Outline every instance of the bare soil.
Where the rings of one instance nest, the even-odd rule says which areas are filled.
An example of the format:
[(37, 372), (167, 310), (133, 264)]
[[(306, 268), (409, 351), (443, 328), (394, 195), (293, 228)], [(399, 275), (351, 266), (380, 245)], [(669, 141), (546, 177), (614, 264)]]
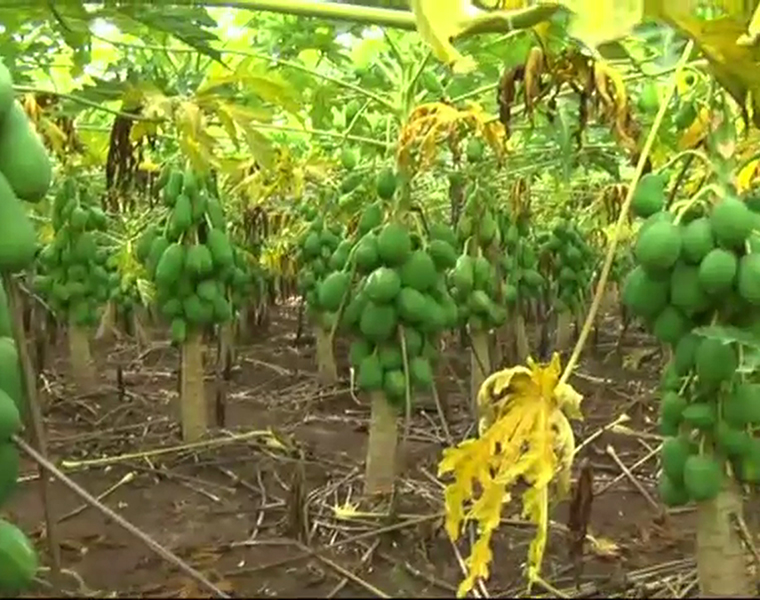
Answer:
[[(313, 345), (294, 345), (295, 311), (281, 308), (255, 345), (239, 346), (228, 394), (226, 428), (211, 435), (216, 440), (271, 428), (283, 445), (262, 433), (205, 447), (182, 449), (175, 417), (178, 352), (160, 340), (145, 349), (130, 341), (93, 343), (101, 387), (95, 395), (81, 396), (67, 382), (64, 342), (50, 352), (50, 367), (40, 375), (50, 459), (83, 488), (203, 574), (224, 591), (234, 597), (452, 597), (462, 576), (456, 552), (465, 557), (469, 551), (464, 539), (453, 546), (442, 527), (442, 488), (435, 475), (445, 440), (437, 410), (426, 402), (415, 410), (409, 438), (409, 455), (399, 483), (399, 511), (392, 522), (369, 513), (340, 519), (334, 508), (360, 501), (369, 411), (363, 400), (352, 398), (347, 381), (336, 390), (321, 390), (316, 382)], [(652, 340), (632, 330), (620, 349), (615, 348), (617, 321), (607, 318), (595, 347), (590, 347), (572, 383), (584, 396), (584, 421), (576, 426), (578, 444), (626, 413), (628, 433), (604, 431), (580, 452), (592, 465), (595, 493), (589, 532), (597, 543), (588, 542), (579, 579), (567, 554), (567, 502), (555, 506), (543, 573), (548, 588), (533, 593), (582, 597), (695, 595), (693, 510), (664, 513), (657, 500), (656, 479), (657, 457), (641, 460), (657, 448), (655, 392), (663, 359)], [(64, 594), (109, 597), (210, 597), (209, 592), (53, 478), (50, 491), (62, 552)], [(532, 530), (521, 521), (518, 503), (505, 507), (504, 522), (494, 539), (493, 574), (484, 587), (492, 597), (525, 594), (523, 567)], [(465, 350), (454, 346), (442, 362), (437, 383), (453, 438), (462, 439), (472, 424), (465, 395), (468, 358)], [(37, 466), (26, 459), (21, 483), (6, 513), (34, 537), (44, 565), (49, 565)], [(214, 348), (208, 348), (207, 389), (211, 404), (214, 397)], [(48, 571), (44, 571), (32, 596), (52, 596)], [(123, 371), (124, 390), (117, 386), (117, 367)], [(339, 349), (339, 361), (345, 373), (345, 348)], [(108, 458), (108, 464), (86, 463)], [(309, 532), (297, 542), (298, 531)], [(154, 341), (166, 336), (154, 331)]]

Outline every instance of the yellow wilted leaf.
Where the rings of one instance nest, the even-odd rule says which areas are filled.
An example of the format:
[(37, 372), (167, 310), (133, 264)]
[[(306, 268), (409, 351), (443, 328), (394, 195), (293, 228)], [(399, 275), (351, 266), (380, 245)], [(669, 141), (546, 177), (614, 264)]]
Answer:
[(554, 444), (554, 451), (557, 457), (558, 462), (557, 485), (559, 498), (564, 499), (569, 496), (571, 488), (571, 477), (572, 465), (575, 452), (575, 440), (571, 425), (568, 420), (561, 411), (555, 411), (552, 415), (550, 421), (550, 425), (555, 433)]
[(755, 159), (746, 164), (740, 171), (737, 177), (737, 183), (738, 191), (742, 193), (752, 188), (755, 181), (760, 175), (760, 159)]
[(476, 33), (501, 31), (506, 32), (533, 27), (546, 20), (559, 8), (561, 3), (555, 2), (539, 2), (537, 6), (522, 9), (506, 10), (516, 4), (523, 6), (528, 3), (507, 1), (497, 2), (502, 10), (482, 10), (473, 4), (472, 0), (411, 0), (411, 6), (415, 17), (418, 33), (431, 48), (434, 56), (452, 69), (456, 73), (466, 73), (475, 69), (476, 63), (472, 57), (463, 55), (452, 44), (455, 39)]
[[(455, 479), (445, 487), (446, 529), (452, 540), (458, 539), (464, 522), (471, 519), (477, 522), (479, 536), (466, 563), (468, 571), (458, 590), (458, 596), (462, 597), (470, 591), (478, 578), (487, 578), (492, 557), (490, 546), (491, 535), (500, 522), (502, 505), (511, 501), (510, 489), (519, 480), (525, 481), (529, 487), (522, 497), (523, 515), (538, 528), (528, 554), (527, 576), (532, 583), (538, 578), (547, 540), (549, 485), (559, 470), (560, 493), (568, 494), (569, 476), (575, 445), (573, 433), (564, 411), (580, 416), (581, 396), (569, 385), (558, 385), (561, 372), (559, 355), (555, 354), (548, 365), (540, 365), (529, 359), (525, 365), (499, 371), (488, 377), (478, 392), (478, 405), (493, 415), (492, 422), (477, 439), (467, 439), (457, 446), (445, 450), (438, 470), (439, 476), (450, 472)], [(474, 482), (479, 483), (476, 497)]]
[(600, 537), (596, 538), (588, 536), (590, 542), (592, 552), (597, 556), (601, 558), (613, 558), (620, 555), (620, 548), (618, 544), (609, 539)]
[(688, 149), (692, 149), (698, 145), (707, 136), (710, 120), (710, 116), (707, 108), (702, 107), (700, 110), (697, 117), (687, 129), (683, 133), (679, 141), (679, 148), (683, 150)]
[[(237, 64), (234, 69), (224, 72), (216, 71), (210, 72), (196, 92), (196, 98), (199, 103), (204, 103), (207, 98), (216, 99), (215, 95), (218, 88), (225, 86), (239, 86), (243, 92), (256, 95), (263, 100), (295, 114), (300, 108), (297, 90), (289, 83), (275, 72), (269, 71), (262, 61), (249, 57)], [(261, 110), (262, 115), (270, 114), (267, 120), (271, 119), (271, 113)]]
[(50, 222), (44, 222), (39, 228), (37, 232), (38, 241), (42, 244), (46, 245), (52, 242), (54, 238), (55, 234), (55, 230)]
[(365, 518), (372, 518), (381, 517), (382, 513), (377, 513), (362, 511), (359, 510), (359, 504), (352, 502), (346, 502), (342, 505), (333, 505), (333, 514), (336, 519), (341, 520), (347, 520)]
[[(751, 100), (754, 113), (752, 117), (755, 124), (760, 126), (760, 60), (755, 48), (747, 44), (738, 44), (737, 40), (747, 33), (745, 16), (741, 14), (735, 14), (707, 21), (692, 16), (686, 8), (679, 3), (673, 2), (663, 2), (655, 7), (659, 10), (651, 16), (660, 18), (692, 39), (709, 61), (711, 70), (718, 81), (741, 107), (746, 107), (747, 101)], [(754, 15), (751, 25), (756, 24)]]
[(143, 304), (147, 306), (152, 303), (155, 295), (155, 288), (152, 282), (144, 278), (138, 278), (136, 282), (136, 286), (141, 299)]
[(754, 12), (751, 20), (747, 28), (747, 31), (740, 36), (736, 41), (737, 45), (748, 46), (755, 46), (760, 38), (760, 5), (759, 3)]
[(24, 110), (28, 118), (32, 123), (36, 124), (42, 112), (33, 93), (28, 93), (23, 96), (23, 100), (22, 102)]
[(156, 122), (146, 121), (136, 121), (133, 125), (130, 131), (130, 141), (134, 143), (138, 142), (147, 136), (156, 135), (158, 126)]
[(196, 103), (189, 101), (181, 101), (175, 113), (175, 122), (179, 135), (179, 143), (181, 148), (196, 169), (202, 170), (215, 163), (212, 153), (216, 141), (206, 132), (206, 122), (202, 110)]
[(465, 73), (475, 69), (476, 63), (473, 58), (462, 54), (453, 46), (452, 40), (459, 36), (466, 28), (466, 23), (480, 11), (467, 0), (411, 0), (411, 6), (415, 16), (418, 31), (423, 40), (429, 44), (435, 57), (446, 65), (450, 66), (455, 73)]
[(141, 115), (147, 119), (158, 121), (169, 118), (172, 114), (175, 102), (175, 100), (166, 96), (157, 88), (151, 84), (147, 84), (142, 88), (135, 88), (132, 93), (125, 96), (124, 104), (128, 105), (129, 98), (136, 104), (142, 106)]
[(151, 173), (155, 173), (161, 170), (161, 166), (153, 162), (149, 160), (146, 160), (138, 165), (138, 170)]
[(46, 118), (41, 118), (38, 122), (37, 126), (39, 131), (49, 143), (54, 152), (60, 155), (63, 151), (67, 138), (66, 134), (52, 121)]
[(501, 122), (491, 120), (480, 105), (469, 102), (464, 110), (444, 103), (427, 103), (419, 106), (410, 114), (399, 135), (397, 155), (399, 166), (408, 167), (416, 160), (416, 167), (418, 171), (424, 170), (433, 162), (443, 143), (455, 144), (461, 140), (467, 131), (471, 131), (482, 137), (498, 157), (503, 156), (505, 149), (506, 130)]
[(219, 102), (216, 106), (216, 114), (220, 121), (222, 126), (230, 139), (237, 149), (239, 147), (239, 143), (237, 135), (237, 128), (233, 117), (227, 108), (225, 103)]
[(628, 36), (633, 28), (641, 21), (644, 15), (644, 0), (562, 0), (561, 4), (573, 11), (574, 15), (570, 24), (569, 33), (589, 46), (593, 47)]

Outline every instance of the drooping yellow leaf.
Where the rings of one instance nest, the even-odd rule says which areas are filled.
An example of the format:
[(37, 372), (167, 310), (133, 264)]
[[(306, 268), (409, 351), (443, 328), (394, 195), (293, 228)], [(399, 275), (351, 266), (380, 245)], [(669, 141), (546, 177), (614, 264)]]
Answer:
[(179, 135), (179, 143), (181, 148), (196, 169), (204, 172), (210, 165), (217, 165), (212, 153), (216, 143), (213, 137), (208, 134), (205, 122), (205, 118), (199, 106), (195, 102), (184, 100), (179, 103), (175, 113), (175, 122)]
[(564, 499), (568, 497), (571, 489), (571, 473), (575, 449), (575, 440), (572, 428), (569, 422), (560, 411), (555, 411), (551, 416), (550, 421), (550, 425), (555, 432), (554, 447), (554, 451), (558, 460), (559, 469), (557, 475), (557, 485), (560, 499)]
[(681, 150), (692, 149), (705, 139), (709, 131), (710, 117), (709, 111), (703, 106), (699, 112), (696, 119), (692, 123), (683, 133), (679, 141), (679, 147)]
[(452, 41), (462, 34), (471, 19), (481, 12), (467, 0), (411, 0), (411, 5), (417, 24), (417, 29), (420, 35), (430, 46), (436, 58), (451, 68), (456, 73), (466, 73), (475, 69), (476, 63), (473, 58), (462, 54), (453, 46)]
[(83, 144), (85, 151), (82, 157), (82, 165), (88, 167), (93, 167), (103, 165), (107, 158), (109, 142), (109, 132), (80, 129), (78, 132), (79, 141)]
[(53, 227), (51, 222), (45, 221), (37, 230), (37, 234), (38, 240), (41, 245), (46, 245), (52, 242), (55, 235), (55, 231)]
[(153, 284), (150, 280), (143, 278), (138, 278), (136, 282), (136, 286), (141, 299), (144, 305), (150, 305), (153, 301), (155, 294), (155, 288)]
[(562, 0), (561, 4), (568, 8), (574, 13), (570, 23), (569, 33), (589, 46), (593, 48), (603, 43), (627, 37), (635, 26), (644, 18), (644, 0)]
[(458, 596), (463, 597), (472, 589), (478, 578), (487, 578), (492, 557), (490, 546), (491, 535), (499, 524), (503, 505), (511, 500), (510, 490), (520, 479), (529, 485), (522, 498), (523, 513), (538, 529), (529, 550), (527, 572), (530, 582), (538, 578), (547, 540), (549, 485), (559, 471), (560, 492), (567, 494), (575, 441), (563, 409), (579, 413), (580, 395), (568, 385), (558, 386), (561, 370), (559, 356), (555, 355), (547, 366), (528, 360), (527, 365), (499, 371), (488, 378), (479, 391), (478, 400), (480, 404), (493, 403), (494, 422), (476, 439), (465, 440), (455, 447), (446, 449), (439, 464), (439, 476), (451, 473), (454, 480), (445, 487), (446, 529), (452, 540), (457, 540), (465, 521), (472, 520), (478, 523), (479, 538), (466, 562), (467, 574), (458, 589)]
[(756, 46), (760, 38), (760, 4), (758, 4), (754, 12), (751, 20), (747, 28), (747, 31), (741, 35), (737, 40), (737, 45), (750, 46)]
[(143, 91), (141, 102), (142, 108), (141, 115), (147, 119), (152, 120), (160, 120), (169, 118), (173, 111), (174, 100), (166, 96), (157, 89), (149, 88)]
[(155, 163), (148, 159), (142, 162), (138, 165), (138, 169), (142, 171), (152, 173), (156, 173), (161, 170), (161, 166)]
[(59, 155), (63, 152), (67, 139), (66, 134), (50, 119), (43, 117), (41, 117), (37, 125), (37, 129), (49, 143), (54, 152)]
[(148, 136), (156, 134), (158, 128), (157, 123), (150, 121), (135, 121), (130, 131), (130, 142), (136, 143)]
[(214, 113), (218, 111), (219, 107), (223, 107), (226, 114), (238, 124), (257, 122), (271, 122), (273, 115), (272, 110), (259, 107), (252, 107), (230, 101), (226, 99), (213, 96), (197, 96), (195, 100), (197, 105), (207, 112)]
[(742, 193), (752, 188), (754, 184), (760, 176), (760, 159), (755, 159), (746, 164), (740, 171), (737, 177), (737, 183), (738, 191)]
[(252, 155), (263, 168), (272, 169), (274, 162), (274, 148), (269, 138), (255, 128), (251, 123), (242, 127), (245, 138)]
[(202, 113), (198, 105), (189, 101), (184, 101), (180, 103), (178, 113), (178, 120), (182, 127), (188, 135), (195, 135), (199, 133), (203, 125), (202, 117)]
[(472, 548), (472, 552), (465, 563), (468, 569), (467, 575), (458, 587), (457, 593), (457, 597), (462, 598), (475, 586), (475, 583), (479, 578), (486, 579), (490, 576), (489, 570), (489, 566), (492, 561), (493, 557), (490, 547), (490, 543), (492, 532), (489, 530), (482, 533), (476, 541)]
[(619, 545), (615, 542), (607, 538), (589, 536), (588, 535), (592, 552), (598, 557), (603, 558), (614, 558), (619, 556), (621, 551)]
[(397, 161), (402, 168), (409, 168), (414, 164), (418, 173), (432, 165), (443, 144), (457, 145), (463, 138), (467, 132), (473, 132), (480, 136), (493, 150), (497, 157), (502, 157), (505, 152), (506, 130), (501, 122), (490, 119), (481, 106), (474, 103), (468, 103), (465, 109), (461, 109), (448, 104), (435, 102), (418, 106), (409, 116), (399, 134), (397, 146)]
[(228, 136), (237, 149), (239, 146), (239, 142), (237, 134), (237, 128), (234, 119), (227, 108), (226, 103), (218, 102), (216, 106), (216, 114)]
[(234, 86), (239, 88), (242, 93), (252, 95), (292, 113), (296, 113), (300, 108), (299, 95), (293, 86), (282, 78), (276, 72), (268, 70), (259, 60), (252, 58), (247, 58), (242, 61), (232, 70), (221, 73), (217, 72), (209, 73), (206, 79), (197, 89), (196, 94), (199, 102), (210, 97), (216, 99), (215, 95), (220, 87), (229, 86)]
[(702, 20), (694, 17), (677, 2), (662, 2), (653, 16), (657, 16), (692, 39), (709, 61), (711, 70), (719, 82), (742, 108), (746, 108), (749, 99), (752, 104), (752, 119), (755, 124), (760, 126), (760, 49), (755, 45), (745, 45), (737, 44), (737, 40), (746, 33), (746, 21), (743, 15), (733, 15), (711, 20)]
[(533, 486), (527, 490), (523, 497), (523, 517), (536, 525), (536, 533), (529, 546), (527, 561), (527, 577), (530, 584), (534, 583), (539, 577), (548, 534), (548, 505), (549, 501), (548, 486)]

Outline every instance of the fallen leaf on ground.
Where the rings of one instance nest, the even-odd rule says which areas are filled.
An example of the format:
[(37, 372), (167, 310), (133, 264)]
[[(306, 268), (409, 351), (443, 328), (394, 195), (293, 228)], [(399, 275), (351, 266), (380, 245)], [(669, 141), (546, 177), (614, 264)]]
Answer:
[(620, 555), (621, 549), (617, 543), (607, 538), (600, 537), (596, 538), (589, 535), (590, 549), (594, 555), (600, 558), (615, 558)]
[(629, 370), (636, 370), (640, 369), (642, 362), (647, 358), (655, 354), (656, 349), (652, 348), (638, 348), (632, 350), (624, 355), (622, 363), (623, 368)]

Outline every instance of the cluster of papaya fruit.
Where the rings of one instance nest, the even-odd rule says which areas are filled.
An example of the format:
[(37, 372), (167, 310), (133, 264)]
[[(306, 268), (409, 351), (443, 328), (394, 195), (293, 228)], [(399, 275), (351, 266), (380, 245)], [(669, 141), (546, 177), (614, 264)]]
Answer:
[(304, 212), (309, 224), (300, 241), (298, 262), (299, 266), (298, 287), (300, 293), (305, 299), (309, 318), (313, 323), (317, 324), (327, 331), (333, 330), (343, 297), (333, 295), (328, 292), (329, 286), (323, 290), (321, 284), (328, 275), (334, 272), (344, 272), (353, 243), (343, 236), (343, 228), (338, 224), (326, 226), (324, 220), (313, 207), (307, 207)]
[(243, 302), (252, 277), (244, 253), (234, 247), (226, 230), (226, 222), (221, 204), (214, 192), (213, 184), (190, 169), (180, 170), (167, 167), (157, 182), (163, 193), (163, 202), (169, 209), (168, 215), (158, 223), (151, 226), (140, 236), (135, 247), (136, 257), (145, 267), (156, 288), (155, 300), (160, 312), (171, 324), (171, 337), (173, 342), (180, 344), (186, 340), (189, 331), (218, 323), (228, 322), (232, 318), (235, 302)]
[(760, 385), (753, 380), (755, 376), (740, 370), (740, 355), (735, 340), (712, 337), (696, 329), (702, 326), (719, 325), (755, 330), (760, 322), (760, 238), (752, 231), (760, 221), (760, 207), (745, 202), (728, 188), (714, 204), (704, 202), (686, 206), (677, 216), (666, 210), (663, 179), (656, 174), (643, 178), (635, 193), (633, 206), (637, 215), (646, 218), (639, 231), (634, 248), (635, 267), (624, 280), (623, 301), (635, 316), (640, 317), (659, 340), (673, 348), (673, 357), (663, 374), (661, 385), (660, 429), (667, 436), (662, 449), (661, 497), (666, 504), (675, 505), (710, 500), (720, 492), (729, 463), (734, 477), (741, 481), (760, 482), (760, 438), (752, 436), (751, 427), (760, 422)]
[[(345, 173), (338, 188), (342, 197), (339, 201), (339, 206), (344, 206), (351, 197), (364, 199), (366, 193), (372, 194), (372, 181), (368, 176), (369, 174), (365, 168), (357, 168), (359, 163), (359, 154), (353, 149), (344, 146), (340, 155), (340, 161)], [(377, 172), (374, 182), (374, 189), (380, 200), (391, 201), (395, 195), (397, 183), (396, 174), (392, 168), (384, 167)]]
[[(33, 262), (37, 251), (36, 233), (22, 201), (39, 202), (47, 194), (52, 178), (52, 167), (44, 146), (29, 122), (22, 107), (15, 99), (12, 77), (0, 60), (0, 272), (9, 273), (29, 268)], [(5, 504), (16, 486), (19, 472), (19, 460), (18, 451), (10, 438), (22, 429), (22, 416), (26, 414), (26, 403), (17, 347), (13, 338), (12, 319), (5, 290), (0, 283), (0, 505)], [(38, 562), (36, 551), (30, 541), (20, 529), (4, 519), (0, 519), (0, 592), (8, 596), (17, 595), (30, 587), (37, 572)]]
[(587, 241), (577, 224), (570, 219), (563, 219), (550, 231), (543, 232), (536, 238), (539, 245), (539, 255), (542, 259), (546, 258), (546, 264), (548, 268), (552, 297), (557, 305), (557, 310), (574, 312), (581, 308), (585, 297), (590, 287), (597, 264), (597, 256), (595, 250)]
[[(18, 365), (18, 358), (14, 341), (6, 327), (7, 321), (0, 332), (0, 372), (2, 372), (2, 384), (0, 384), (0, 506), (6, 503), (15, 489), (19, 472), (19, 459), (18, 450), (11, 440), (12, 435), (18, 433), (22, 427), (21, 413), (24, 409), (21, 374)], [(28, 538), (14, 525), (0, 518), (0, 572), (3, 576), (0, 580), (0, 592), (17, 594), (30, 585), (37, 571), (37, 555)], [(5, 309), (7, 315), (7, 304), (1, 310)]]
[(502, 234), (504, 251), (500, 259), (500, 264), (503, 271), (505, 283), (504, 292), (504, 301), (509, 308), (522, 306), (524, 302), (538, 298), (547, 284), (546, 280), (540, 272), (535, 235), (532, 229), (529, 214), (522, 212), (513, 215), (503, 211), (499, 213), (499, 223)]
[[(457, 304), (458, 323), (468, 325), (471, 333), (487, 330), (502, 325), (506, 320), (507, 314), (505, 306), (506, 299), (511, 293), (512, 288), (506, 279), (499, 274), (495, 257), (501, 257), (502, 265), (506, 259), (502, 245), (503, 236), (499, 221), (489, 206), (484, 189), (475, 188), (468, 191), (467, 198), (457, 224), (456, 237), (462, 248), (462, 252), (457, 258), (448, 278), (451, 293)], [(452, 244), (453, 240), (447, 240), (452, 247), (458, 248)]]
[(68, 322), (84, 327), (97, 325), (100, 308), (109, 298), (112, 282), (108, 270), (109, 251), (102, 233), (107, 228), (107, 218), (99, 206), (73, 178), (65, 179), (54, 198), (51, 217), (54, 230), (53, 240), (41, 249), (38, 259), (38, 272), (34, 280), (35, 288), (46, 300), (53, 311)]
[(629, 246), (625, 245), (619, 245), (616, 249), (611, 266), (608, 281), (613, 284), (622, 285), (626, 276), (635, 266), (633, 254)]
[(439, 332), (456, 325), (457, 308), (446, 286), (445, 270), (453, 266), (457, 253), (449, 243), (456, 240), (452, 230), (440, 235), (441, 227), (431, 227), (430, 236), (414, 212), (394, 210), (393, 201), (397, 185), (396, 174), (387, 167), (378, 173), (376, 180), (377, 200), (365, 208), (360, 216), (351, 246), (345, 245), (345, 267), (329, 274), (319, 285), (317, 293), (320, 306), (344, 308), (340, 313), (340, 327), (353, 336), (349, 355), (350, 363), (357, 372), (357, 384), (365, 392), (383, 392), (389, 401), (399, 406), (405, 402), (408, 377), (411, 390), (428, 390), (433, 384), (433, 365), (437, 355)]
[(343, 316), (343, 323), (355, 336), (350, 351), (350, 362), (358, 371), (357, 383), (360, 389), (369, 392), (382, 390), (390, 402), (402, 405), (406, 395), (407, 374), (411, 390), (429, 390), (433, 383), (433, 366), (437, 356), (438, 334), (457, 325), (457, 307), (446, 286), (445, 269), (450, 263), (452, 253), (447, 251), (445, 263), (430, 247), (437, 242), (447, 242), (422, 235), (399, 217), (386, 216), (376, 204), (367, 208), (362, 216), (359, 230), (362, 235), (353, 254), (353, 263), (359, 278), (351, 290), (351, 297)]
[(142, 304), (142, 297), (139, 290), (136, 277), (133, 275), (121, 276), (116, 270), (111, 275), (113, 284), (110, 291), (109, 298), (113, 304), (118, 314), (127, 316), (131, 314), (133, 310)]
[(29, 121), (21, 104), (15, 100), (12, 77), (6, 67), (0, 61), (0, 272), (18, 272), (31, 264), (37, 252), (36, 232), (22, 201), (37, 203), (45, 197), (52, 181), (52, 166), (43, 143)]
[[(679, 94), (677, 109), (674, 111), (668, 111), (667, 115), (676, 131), (684, 131), (692, 124), (697, 117), (697, 107), (693, 97), (687, 96)], [(660, 106), (660, 91), (656, 82), (652, 81), (647, 81), (643, 85), (637, 101), (637, 105), (640, 111), (651, 116), (657, 112)], [(693, 84), (694, 76), (689, 73), (683, 80), (690, 86)]]
[[(26, 412), (26, 404), (23, 388), (23, 383), (16, 345), (13, 338), (11, 320), (5, 291), (0, 285), (0, 506), (6, 504), (16, 487), (19, 474), (19, 452), (10, 438), (22, 430), (22, 417)], [(36, 552), (25, 534), (14, 525), (0, 518), (0, 592), (8, 595), (17, 594), (28, 588), (36, 574), (38, 562)]]

